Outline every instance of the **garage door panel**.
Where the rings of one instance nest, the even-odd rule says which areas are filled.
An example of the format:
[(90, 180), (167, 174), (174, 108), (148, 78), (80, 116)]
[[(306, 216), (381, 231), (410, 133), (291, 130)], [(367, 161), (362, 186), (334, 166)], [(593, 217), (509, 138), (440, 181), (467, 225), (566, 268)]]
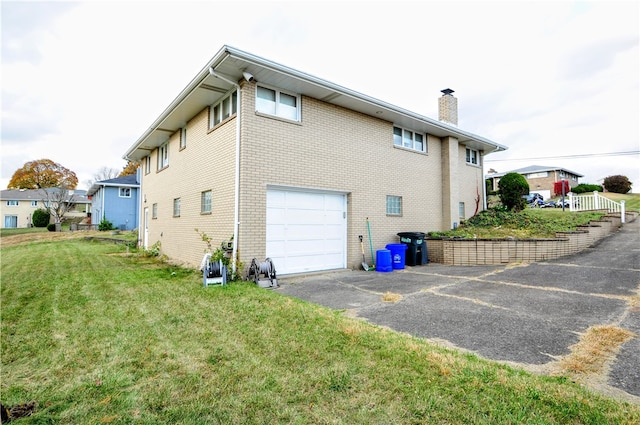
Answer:
[(279, 190), (267, 190), (267, 256), (273, 259), (278, 273), (286, 274), (341, 268), (346, 266), (346, 221), (345, 217), (346, 199), (344, 195), (322, 193)]

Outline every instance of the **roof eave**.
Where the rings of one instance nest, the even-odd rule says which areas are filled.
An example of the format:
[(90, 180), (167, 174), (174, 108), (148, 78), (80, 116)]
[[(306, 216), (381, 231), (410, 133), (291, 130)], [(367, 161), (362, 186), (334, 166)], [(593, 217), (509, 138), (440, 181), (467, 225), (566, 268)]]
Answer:
[[(216, 54), (169, 105), (126, 153), (123, 158), (127, 160), (140, 160), (154, 149), (155, 145), (144, 147), (144, 143), (151, 137), (154, 132), (159, 130), (160, 125), (168, 119), (180, 105), (188, 99), (210, 74), (208, 69), (217, 67), (230, 57), (254, 65), (259, 68), (273, 71), (295, 79), (305, 84), (310, 84), (348, 98), (362, 104), (367, 104), (385, 112), (387, 117), (395, 117), (418, 121), (431, 128), (433, 132), (454, 137), (458, 139), (460, 143), (469, 143), (483, 151), (487, 154), (507, 150), (507, 147), (480, 136), (470, 133), (448, 124), (407, 110), (369, 96), (269, 60), (235, 48), (225, 45)], [(204, 103), (201, 107), (207, 107)]]

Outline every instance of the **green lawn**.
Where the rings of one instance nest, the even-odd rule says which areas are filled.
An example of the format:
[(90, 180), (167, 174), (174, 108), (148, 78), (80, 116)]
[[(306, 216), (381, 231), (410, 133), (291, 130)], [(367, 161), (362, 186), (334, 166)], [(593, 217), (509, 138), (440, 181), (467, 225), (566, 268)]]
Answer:
[(33, 416), (18, 420), (22, 424), (496, 424), (640, 424), (640, 407), (595, 395), (561, 377), (543, 377), (431, 345), (426, 341), (390, 331), (244, 282), (203, 289), (200, 274), (126, 252), (123, 245), (76, 239), (2, 246), (1, 386), (2, 403), (10, 405), (36, 400), (38, 407)]

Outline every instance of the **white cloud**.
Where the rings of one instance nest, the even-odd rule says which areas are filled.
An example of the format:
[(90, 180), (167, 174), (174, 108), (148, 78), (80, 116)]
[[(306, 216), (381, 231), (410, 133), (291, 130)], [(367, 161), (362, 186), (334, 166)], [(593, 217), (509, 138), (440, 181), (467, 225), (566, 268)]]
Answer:
[[(76, 172), (83, 183), (102, 167), (124, 167), (123, 154), (208, 61), (225, 43), (428, 116), (437, 117), (437, 100), (441, 89), (451, 87), (459, 98), (460, 127), (508, 146), (510, 150), (486, 158), (511, 159), (487, 164), (502, 171), (533, 164), (519, 159), (588, 153), (638, 150), (639, 6), (634, 2), (301, 2), (123, 2), (43, 3), (2, 2), (2, 169), (0, 184), (5, 187), (12, 173), (28, 160), (47, 157)], [(585, 174), (583, 181), (591, 182), (610, 174), (627, 174), (640, 192), (637, 155), (613, 161), (556, 159), (540, 165), (558, 165)]]

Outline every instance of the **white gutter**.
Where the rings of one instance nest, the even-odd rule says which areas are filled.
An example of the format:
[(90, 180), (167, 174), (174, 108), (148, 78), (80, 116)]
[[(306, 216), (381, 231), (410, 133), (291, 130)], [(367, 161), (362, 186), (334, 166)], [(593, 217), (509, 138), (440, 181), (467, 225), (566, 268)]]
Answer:
[(234, 82), (223, 76), (216, 73), (213, 66), (209, 68), (209, 73), (214, 76), (236, 87), (238, 94), (237, 98), (236, 127), (235, 163), (235, 170), (234, 183), (235, 187), (234, 204), (234, 218), (233, 241), (232, 257), (231, 262), (233, 280), (236, 278), (236, 265), (238, 241), (239, 221), (239, 200), (240, 178), (240, 140), (241, 118), (241, 89), (238, 83)]

